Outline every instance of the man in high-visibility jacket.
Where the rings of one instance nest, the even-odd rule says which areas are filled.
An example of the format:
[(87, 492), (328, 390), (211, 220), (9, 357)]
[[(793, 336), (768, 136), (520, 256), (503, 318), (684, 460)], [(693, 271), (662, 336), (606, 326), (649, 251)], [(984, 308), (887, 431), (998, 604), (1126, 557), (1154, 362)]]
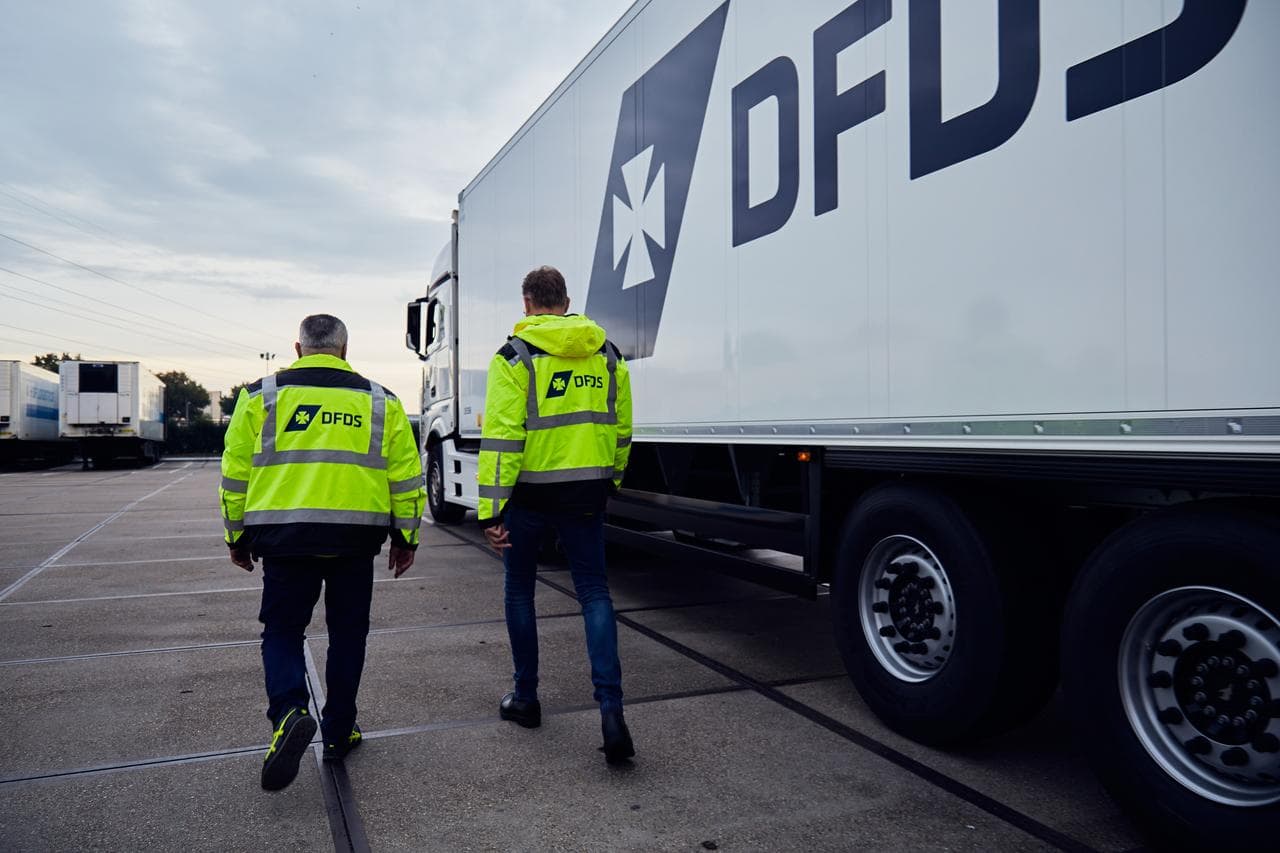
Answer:
[(345, 360), (348, 336), (345, 325), (336, 317), (320, 314), (303, 319), (295, 349), (299, 357), (290, 367), (251, 384), (240, 391), (225, 439), (219, 495), (231, 561), (249, 572), (259, 556), (263, 561), (262, 651), (273, 736), (262, 768), (261, 787), (275, 791), (290, 784), (317, 725), (309, 709), (303, 634), (324, 585), (329, 646), (326, 664), (327, 699), (321, 715), (325, 759), (339, 760), (360, 743), (356, 697), (364, 663), (372, 591), (373, 561), (390, 533), (389, 567), (397, 578), (413, 564), (425, 496), (420, 459), (409, 421), (399, 400), (383, 387), (355, 373)]
[(583, 615), (595, 698), (601, 708), (605, 758), (613, 764), (636, 754), (622, 711), (621, 675), (614, 613), (605, 575), (603, 517), (607, 497), (620, 486), (631, 447), (631, 398), (628, 368), (602, 328), (583, 315), (568, 315), (569, 301), (563, 275), (552, 267), (541, 267), (527, 274), (522, 285), (525, 315), (489, 365), (479, 461), (479, 519), (490, 545), (503, 554), (505, 569), (505, 612), (514, 665), (514, 689), (500, 700), (500, 717), (530, 728), (540, 725), (541, 711), (538, 699), (538, 644), (534, 598), (537, 557), (545, 529), (554, 529), (565, 550)]

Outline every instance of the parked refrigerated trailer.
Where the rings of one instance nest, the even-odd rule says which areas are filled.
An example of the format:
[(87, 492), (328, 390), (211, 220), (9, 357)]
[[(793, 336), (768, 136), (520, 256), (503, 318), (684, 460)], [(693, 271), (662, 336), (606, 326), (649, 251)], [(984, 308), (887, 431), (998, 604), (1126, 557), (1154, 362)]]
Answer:
[[(461, 193), (451, 242), (438, 259), (425, 297), (409, 306), (407, 343), (424, 361), (422, 445), (434, 518), (453, 523), (477, 503), (476, 473), (487, 364), (519, 318), (522, 275), (543, 263), (565, 272), (573, 305), (603, 325), (630, 363), (636, 436), (623, 490), (609, 505), (610, 537), (659, 552), (692, 551), (706, 564), (812, 596), (829, 583), (839, 648), (861, 696), (893, 728), (925, 743), (950, 744), (1008, 729), (1034, 714), (1061, 680), (1085, 750), (1115, 795), (1157, 831), (1205, 845), (1280, 844), (1280, 246), (1280, 100), (1263, 94), (1280, 79), (1280, 3), (1234, 0), (953, 3), (827, 0), (791, 3), (638, 1)], [(790, 571), (749, 548), (798, 554), (804, 569)]]
[(97, 466), (117, 458), (135, 457), (145, 462), (159, 462), (165, 437), (164, 410), (164, 386), (161, 380), (137, 362), (113, 362), (63, 361), (60, 367), (60, 436), (76, 441), (85, 467)]
[(58, 374), (18, 361), (0, 361), (0, 461), (69, 459), (72, 447), (69, 443), (59, 440), (58, 425)]

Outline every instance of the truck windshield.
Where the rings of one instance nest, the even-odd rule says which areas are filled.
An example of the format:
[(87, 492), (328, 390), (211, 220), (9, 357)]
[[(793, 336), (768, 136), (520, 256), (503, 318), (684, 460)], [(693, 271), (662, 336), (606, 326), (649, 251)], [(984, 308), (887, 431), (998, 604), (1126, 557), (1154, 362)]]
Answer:
[(80, 364), (79, 369), (79, 393), (116, 393), (118, 389), (118, 364)]

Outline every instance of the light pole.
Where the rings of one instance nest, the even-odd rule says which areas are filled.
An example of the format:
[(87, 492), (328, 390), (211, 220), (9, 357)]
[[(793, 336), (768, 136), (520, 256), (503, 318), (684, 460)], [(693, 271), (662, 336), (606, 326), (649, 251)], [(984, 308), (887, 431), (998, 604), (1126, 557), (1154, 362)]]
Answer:
[(260, 358), (267, 362), (267, 373), (271, 372), (270, 364), (276, 357), (276, 353), (266, 352), (260, 353)]

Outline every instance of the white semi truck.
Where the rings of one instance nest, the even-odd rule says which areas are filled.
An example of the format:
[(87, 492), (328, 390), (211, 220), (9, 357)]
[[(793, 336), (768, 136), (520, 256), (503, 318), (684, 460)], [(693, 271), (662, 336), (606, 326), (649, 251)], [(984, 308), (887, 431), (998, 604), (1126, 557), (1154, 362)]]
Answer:
[(7, 460), (42, 458), (60, 458), (67, 455), (67, 444), (59, 441), (58, 424), (59, 378), (55, 373), (16, 360), (12, 361), (0, 361), (0, 458)]
[[(573, 307), (604, 325), (631, 365), (636, 433), (624, 487), (608, 508), (611, 538), (660, 553), (694, 550), (703, 563), (811, 596), (828, 584), (841, 652), (857, 689), (886, 723), (918, 740), (945, 745), (1009, 728), (1034, 713), (1061, 682), (1088, 755), (1115, 795), (1157, 830), (1211, 845), (1280, 840), (1280, 217), (1279, 3), (1258, 0), (900, 1), (653, 0), (635, 4), (460, 194), (452, 241), (439, 255), (425, 296), (408, 307), (407, 343), (424, 361), (422, 441), (433, 517), (453, 523), (477, 503), (476, 473), (487, 363), (519, 318), (522, 275), (545, 263), (565, 272)], [(787, 569), (721, 546), (726, 542), (799, 555), (803, 569)]]
[(160, 460), (165, 436), (164, 409), (164, 386), (161, 380), (137, 362), (97, 362), (68, 360), (60, 364), (60, 398), (59, 413), (60, 437), (77, 441), (84, 467), (95, 466), (123, 457), (138, 458), (147, 463)]

